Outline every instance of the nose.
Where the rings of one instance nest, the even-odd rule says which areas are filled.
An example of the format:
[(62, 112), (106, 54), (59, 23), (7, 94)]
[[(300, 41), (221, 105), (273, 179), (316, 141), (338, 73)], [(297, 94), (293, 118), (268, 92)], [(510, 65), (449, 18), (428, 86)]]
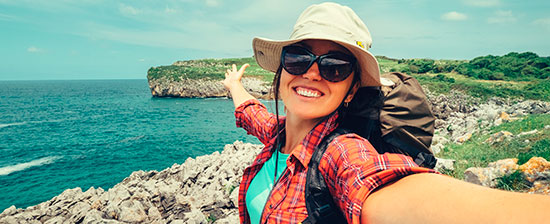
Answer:
[(323, 78), (320, 75), (319, 67), (317, 62), (314, 62), (312, 66), (305, 72), (307, 73), (302, 74), (302, 77), (308, 79), (312, 81), (319, 81)]

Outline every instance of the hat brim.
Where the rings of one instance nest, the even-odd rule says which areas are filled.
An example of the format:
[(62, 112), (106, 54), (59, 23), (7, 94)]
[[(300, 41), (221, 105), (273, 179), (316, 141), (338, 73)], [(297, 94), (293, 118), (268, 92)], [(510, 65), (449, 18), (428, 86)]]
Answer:
[(332, 41), (348, 49), (356, 58), (361, 70), (361, 87), (368, 86), (381, 86), (380, 79), (380, 74), (378, 62), (374, 55), (373, 55), (368, 51), (364, 49), (346, 42), (335, 40), (336, 38), (331, 37), (321, 38), (305, 38), (289, 40), (273, 40), (257, 37), (253, 39), (253, 44), (254, 56), (259, 66), (264, 69), (275, 73), (281, 64), (280, 59), (283, 47), (309, 39), (327, 40)]

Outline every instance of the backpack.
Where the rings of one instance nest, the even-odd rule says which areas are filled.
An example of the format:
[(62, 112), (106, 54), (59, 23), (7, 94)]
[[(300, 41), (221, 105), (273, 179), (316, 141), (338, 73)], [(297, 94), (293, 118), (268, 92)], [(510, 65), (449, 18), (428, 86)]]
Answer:
[(362, 87), (358, 89), (354, 98), (349, 104), (338, 128), (324, 138), (316, 148), (309, 163), (306, 184), (305, 195), (308, 218), (301, 223), (347, 223), (339, 208), (335, 204), (324, 179), (317, 168), (329, 143), (341, 134), (355, 133), (367, 139), (380, 154), (388, 152), (409, 155), (419, 166), (433, 168), (437, 162), (430, 148), (433, 135), (435, 118), (431, 110), (425, 94), (417, 80), (410, 76), (402, 73), (393, 72), (381, 75), (382, 87)]

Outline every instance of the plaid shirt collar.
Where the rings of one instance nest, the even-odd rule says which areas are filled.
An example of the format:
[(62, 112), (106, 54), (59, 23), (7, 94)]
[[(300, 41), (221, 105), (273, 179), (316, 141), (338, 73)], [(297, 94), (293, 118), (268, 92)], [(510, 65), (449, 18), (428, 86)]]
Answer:
[[(315, 148), (321, 141), (324, 137), (337, 128), (338, 124), (337, 125), (338, 114), (339, 113), (335, 112), (315, 126), (306, 136), (300, 145), (297, 146), (291, 153), (291, 157), (294, 156), (299, 162), (303, 167), (307, 167), (312, 155)], [(259, 157), (255, 160), (251, 166), (261, 165), (267, 161), (271, 156), (274, 151), (272, 147), (276, 147), (276, 138), (273, 138), (270, 142), (263, 151)], [(284, 126), (284, 118), (280, 120), (280, 124)], [(284, 139), (285, 132), (283, 132), (281, 137)]]
[(303, 167), (307, 167), (314, 151), (316, 146), (319, 145), (323, 138), (333, 131), (337, 126), (337, 122), (338, 114), (339, 113), (335, 112), (327, 118), (322, 121), (312, 129), (304, 139), (301, 144), (294, 149), (291, 154), (300, 162)]

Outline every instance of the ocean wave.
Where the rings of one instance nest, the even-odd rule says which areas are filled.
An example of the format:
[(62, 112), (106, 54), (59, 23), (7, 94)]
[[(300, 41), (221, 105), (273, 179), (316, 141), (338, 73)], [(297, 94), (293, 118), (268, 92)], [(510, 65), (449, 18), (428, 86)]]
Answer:
[(0, 128), (2, 128), (12, 126), (16, 126), (26, 124), (26, 122), (16, 122), (16, 123), (0, 124)]
[(32, 167), (46, 165), (54, 162), (58, 159), (62, 157), (60, 156), (48, 156), (50, 157), (46, 157), (30, 161), (30, 162), (21, 163), (14, 165), (3, 167), (0, 168), (0, 176), (3, 176), (8, 175), (14, 172), (21, 171)]
[(118, 141), (120, 143), (128, 142), (131, 141), (138, 140), (145, 137), (145, 135), (139, 135), (141, 136), (131, 137)]
[(65, 118), (61, 119), (55, 119), (49, 120), (33, 121), (29, 123), (31, 123), (35, 124), (48, 123), (60, 123), (66, 121), (79, 120), (76, 118)]

